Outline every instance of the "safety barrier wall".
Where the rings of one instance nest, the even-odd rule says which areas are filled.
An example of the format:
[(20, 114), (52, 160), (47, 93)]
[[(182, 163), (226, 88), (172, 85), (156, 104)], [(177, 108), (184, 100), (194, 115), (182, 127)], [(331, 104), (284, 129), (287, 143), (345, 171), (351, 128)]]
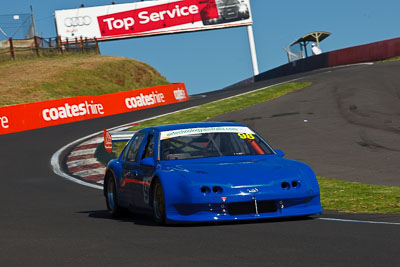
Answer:
[(292, 62), (262, 73), (254, 77), (254, 81), (256, 82), (280, 77), (304, 72), (329, 67), (366, 62), (370, 62), (382, 60), (398, 56), (400, 56), (400, 38), (396, 38), (394, 39), (386, 40), (364, 45), (356, 46), (324, 53), (320, 55), (310, 57)]
[(286, 76), (298, 73), (310, 71), (321, 68), (328, 67), (329, 65), (329, 59), (328, 52), (320, 55), (316, 56), (309, 57), (304, 59), (297, 60), (273, 69), (260, 74), (254, 77), (255, 82), (266, 80), (279, 77)]
[(0, 107), (0, 135), (51, 126), (95, 118), (113, 115), (158, 106), (165, 105), (188, 100), (187, 92), (184, 83), (182, 83), (157, 86), (135, 90), (97, 96), (74, 97), (19, 105)]
[(356, 46), (334, 51), (328, 53), (329, 57), (329, 66), (336, 66), (350, 64), (366, 62), (370, 62), (382, 60), (395, 57), (400, 55), (400, 38), (393, 39), (377, 42), (364, 45)]

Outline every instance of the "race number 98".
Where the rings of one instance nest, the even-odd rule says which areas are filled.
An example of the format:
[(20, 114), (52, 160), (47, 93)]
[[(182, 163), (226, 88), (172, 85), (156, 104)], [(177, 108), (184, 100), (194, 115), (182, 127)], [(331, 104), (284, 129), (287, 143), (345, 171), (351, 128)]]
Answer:
[(242, 139), (250, 139), (252, 140), (256, 138), (251, 134), (247, 133), (248, 134), (244, 133), (238, 133), (238, 136)]

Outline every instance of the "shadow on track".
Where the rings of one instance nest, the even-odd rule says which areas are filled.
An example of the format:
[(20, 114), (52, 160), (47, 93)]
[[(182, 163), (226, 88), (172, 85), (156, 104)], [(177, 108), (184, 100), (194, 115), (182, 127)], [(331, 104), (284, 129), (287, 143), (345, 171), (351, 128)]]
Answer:
[(228, 221), (210, 222), (188, 222), (173, 224), (163, 225), (159, 225), (153, 222), (151, 215), (147, 214), (137, 214), (129, 212), (124, 212), (120, 217), (116, 218), (112, 218), (107, 210), (96, 210), (92, 211), (81, 211), (76, 213), (83, 214), (87, 214), (91, 218), (109, 220), (113, 220), (122, 222), (131, 223), (137, 225), (153, 227), (205, 227), (210, 226), (233, 225), (260, 224), (265, 223), (295, 222), (313, 220), (319, 218), (317, 215), (313, 216), (302, 216), (282, 218), (272, 218), (253, 220)]

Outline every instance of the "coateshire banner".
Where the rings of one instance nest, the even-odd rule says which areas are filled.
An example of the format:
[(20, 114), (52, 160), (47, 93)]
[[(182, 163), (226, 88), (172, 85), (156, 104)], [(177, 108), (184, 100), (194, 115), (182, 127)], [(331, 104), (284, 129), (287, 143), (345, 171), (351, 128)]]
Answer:
[(0, 135), (34, 129), (78, 121), (101, 117), (124, 113), (136, 110), (175, 103), (188, 100), (187, 92), (184, 84), (180, 83), (151, 87), (142, 89), (97, 96), (76, 97), (25, 104), (4, 107), (0, 107)]
[(164, 34), (191, 31), (205, 30), (248, 25), (252, 24), (252, 20), (249, 0), (161, 0), (157, 1), (146, 1), (84, 8), (55, 11), (55, 15), (57, 31), (63, 41), (70, 40), (81, 37), (90, 39), (107, 40), (119, 38), (125, 38)]

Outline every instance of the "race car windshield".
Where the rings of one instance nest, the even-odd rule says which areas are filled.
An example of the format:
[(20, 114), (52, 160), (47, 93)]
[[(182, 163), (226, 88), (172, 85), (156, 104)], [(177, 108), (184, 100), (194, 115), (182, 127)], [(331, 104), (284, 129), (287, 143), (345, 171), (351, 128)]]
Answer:
[(192, 134), (167, 138), (161, 140), (161, 160), (177, 160), (226, 156), (236, 156), (257, 155), (274, 154), (265, 142), (260, 139), (255, 133), (236, 133), (216, 132), (214, 133), (206, 133)]

